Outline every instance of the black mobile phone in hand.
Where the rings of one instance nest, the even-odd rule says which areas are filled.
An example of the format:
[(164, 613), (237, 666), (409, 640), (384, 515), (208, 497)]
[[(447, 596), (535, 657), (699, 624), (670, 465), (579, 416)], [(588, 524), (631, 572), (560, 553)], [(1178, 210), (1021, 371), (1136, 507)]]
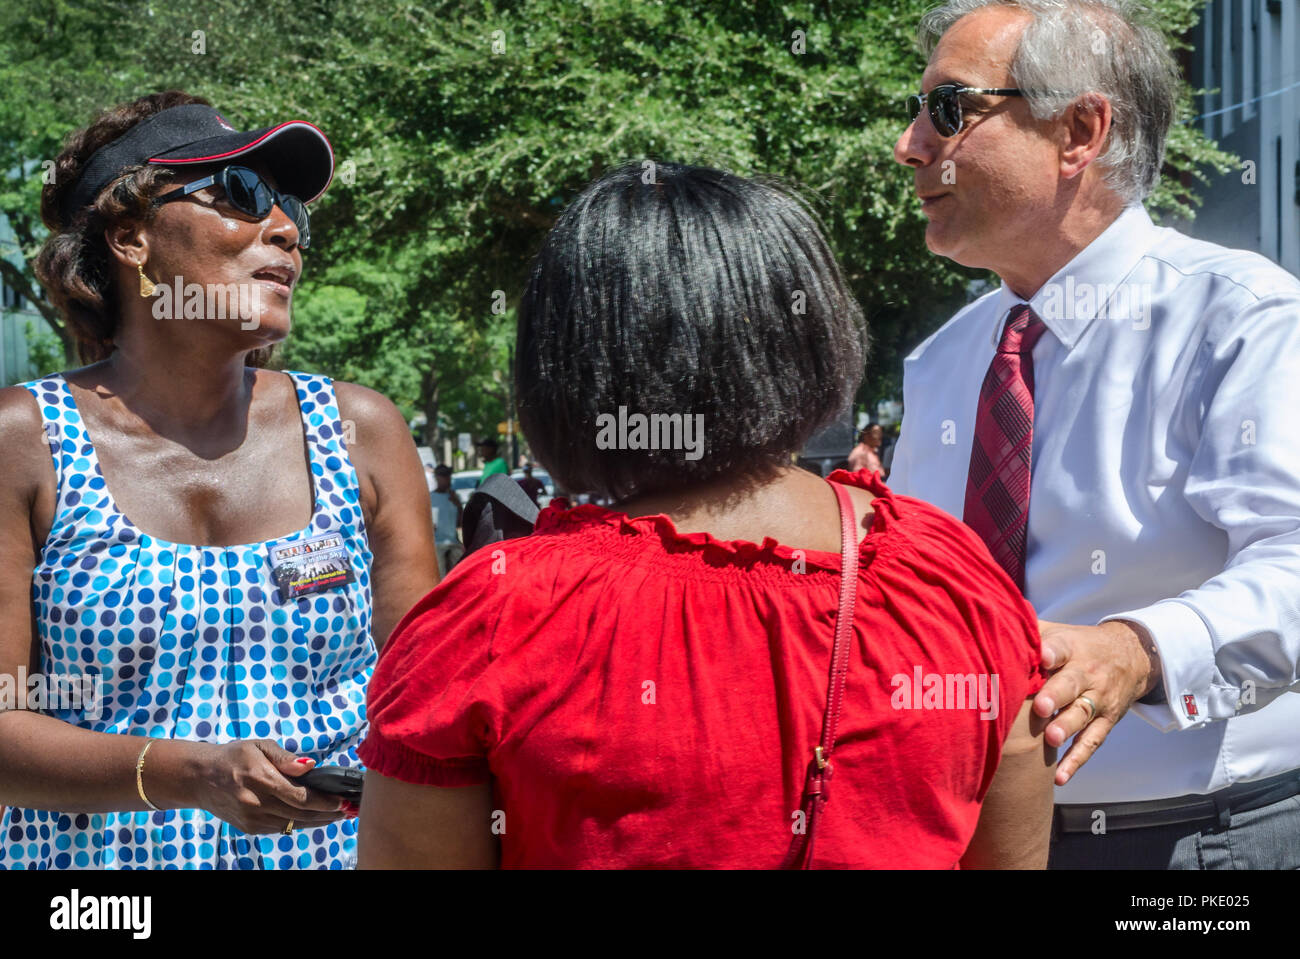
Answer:
[(360, 803), (364, 781), (364, 772), (359, 769), (336, 766), (321, 766), (313, 769), (293, 780), (297, 784), (328, 795), (336, 796), (355, 804)]

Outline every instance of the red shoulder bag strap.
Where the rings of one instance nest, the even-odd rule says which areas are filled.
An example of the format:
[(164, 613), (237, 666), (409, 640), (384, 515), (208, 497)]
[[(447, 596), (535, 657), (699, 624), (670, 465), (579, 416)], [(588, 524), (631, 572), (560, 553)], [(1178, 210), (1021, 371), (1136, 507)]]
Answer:
[(806, 869), (811, 867), (814, 853), (815, 828), (819, 812), (829, 801), (828, 788), (833, 772), (831, 758), (835, 741), (849, 659), (849, 652), (856, 601), (858, 572), (858, 541), (853, 504), (845, 488), (838, 483), (830, 483), (839, 502), (842, 543), (842, 570), (839, 606), (828, 687), (828, 699), (824, 717), (820, 743), (816, 748), (807, 770), (802, 806), (803, 817), (797, 817), (792, 824), (794, 835), (789, 849), (781, 865), (782, 869)]

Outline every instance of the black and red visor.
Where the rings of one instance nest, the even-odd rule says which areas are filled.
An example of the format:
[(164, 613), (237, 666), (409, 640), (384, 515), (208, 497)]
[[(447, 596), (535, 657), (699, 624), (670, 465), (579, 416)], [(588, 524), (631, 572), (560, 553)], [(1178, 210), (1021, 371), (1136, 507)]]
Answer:
[(299, 119), (247, 132), (236, 131), (211, 105), (188, 104), (166, 109), (137, 124), (120, 137), (97, 150), (90, 158), (60, 211), (66, 224), (80, 209), (92, 203), (101, 190), (127, 168), (147, 163), (180, 168), (258, 159), (275, 180), (279, 190), (309, 203), (324, 193), (333, 176), (334, 162), (332, 147), (323, 133), (312, 124)]

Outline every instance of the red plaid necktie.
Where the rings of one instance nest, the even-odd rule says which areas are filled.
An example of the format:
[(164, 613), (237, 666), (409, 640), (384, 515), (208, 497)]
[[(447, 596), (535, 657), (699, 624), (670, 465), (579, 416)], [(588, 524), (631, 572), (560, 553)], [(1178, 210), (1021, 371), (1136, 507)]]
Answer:
[(987, 544), (994, 558), (1023, 592), (1030, 488), (1034, 403), (1034, 380), (1031, 350), (1046, 328), (1026, 303), (1011, 309), (997, 350), (984, 379), (979, 398), (967, 483), (963, 519)]

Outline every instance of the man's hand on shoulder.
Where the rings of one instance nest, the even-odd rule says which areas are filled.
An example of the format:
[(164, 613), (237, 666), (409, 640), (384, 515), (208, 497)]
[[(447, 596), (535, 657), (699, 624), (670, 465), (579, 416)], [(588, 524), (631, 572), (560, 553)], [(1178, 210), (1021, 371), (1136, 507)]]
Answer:
[(1050, 746), (1059, 746), (1072, 737), (1077, 737), (1057, 767), (1056, 785), (1064, 785), (1093, 754), (1136, 700), (1145, 696), (1161, 681), (1160, 661), (1148, 632), (1138, 624), (1122, 620), (1108, 621), (1096, 626), (1076, 626), (1039, 620), (1043, 666), (1054, 672), (1034, 699), (1034, 712), (1045, 719), (1057, 713), (1044, 734)]

